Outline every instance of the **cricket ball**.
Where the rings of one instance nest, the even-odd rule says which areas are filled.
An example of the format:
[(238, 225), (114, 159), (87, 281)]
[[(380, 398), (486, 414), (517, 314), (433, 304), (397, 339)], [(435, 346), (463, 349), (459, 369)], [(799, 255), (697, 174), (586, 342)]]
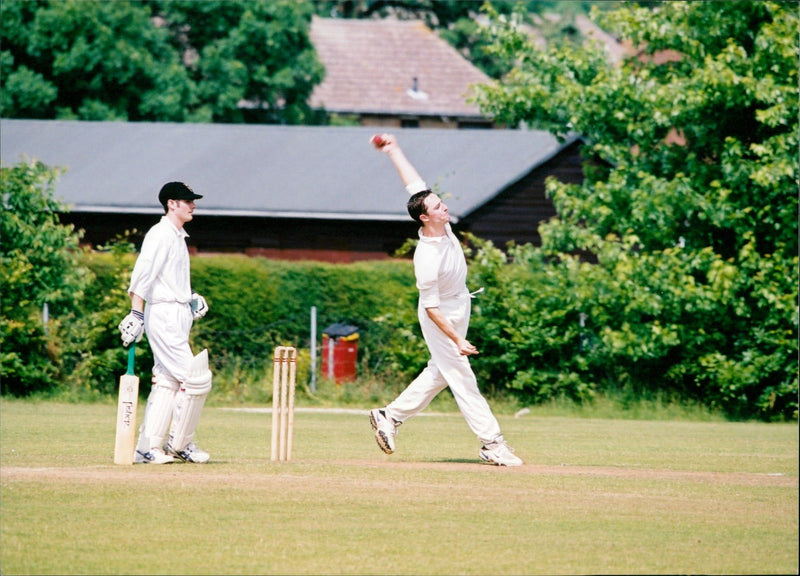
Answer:
[(381, 135), (377, 134), (375, 134), (371, 139), (371, 141), (375, 146), (379, 148), (385, 145), (387, 143), (386, 142)]

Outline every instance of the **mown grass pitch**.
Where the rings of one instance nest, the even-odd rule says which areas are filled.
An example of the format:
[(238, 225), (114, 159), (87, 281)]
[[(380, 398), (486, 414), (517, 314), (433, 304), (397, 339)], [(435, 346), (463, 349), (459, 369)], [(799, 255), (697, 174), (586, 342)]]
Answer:
[(3, 574), (587, 574), (692, 573), (737, 574), (798, 573), (798, 427), (793, 424), (638, 421), (526, 416), (521, 418), (499, 417), (506, 437), (526, 463), (522, 468), (497, 468), (478, 463), (478, 444), (459, 414), (430, 414), (411, 420), (400, 428), (397, 453), (387, 457), (376, 447), (366, 413), (302, 411), (297, 414), (293, 462), (269, 462), (270, 414), (213, 407), (205, 409), (197, 441), (213, 455), (209, 465), (116, 466), (112, 463), (116, 406), (3, 401), (0, 405), (0, 466), (2, 493), (0, 559)]

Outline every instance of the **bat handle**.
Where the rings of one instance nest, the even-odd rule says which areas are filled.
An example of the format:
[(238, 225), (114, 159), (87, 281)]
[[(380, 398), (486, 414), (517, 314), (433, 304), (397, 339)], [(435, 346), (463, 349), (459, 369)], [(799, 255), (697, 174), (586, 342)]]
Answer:
[(132, 342), (129, 349), (128, 354), (128, 362), (126, 375), (135, 375), (134, 369), (135, 347), (135, 342)]

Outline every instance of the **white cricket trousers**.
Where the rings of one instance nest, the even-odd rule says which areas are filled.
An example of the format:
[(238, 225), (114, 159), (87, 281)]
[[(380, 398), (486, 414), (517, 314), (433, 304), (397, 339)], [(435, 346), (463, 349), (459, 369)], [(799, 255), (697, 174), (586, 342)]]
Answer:
[(183, 382), (187, 379), (189, 367), (194, 357), (189, 344), (189, 336), (193, 321), (190, 305), (178, 303), (148, 303), (145, 307), (144, 319), (146, 331), (154, 359), (152, 386), (147, 402), (137, 444), (137, 451), (144, 453), (154, 448), (162, 448), (172, 419), (178, 392)]
[[(420, 374), (385, 410), (388, 416), (402, 422), (424, 410), (438, 393), (449, 386), (458, 406), (468, 425), (482, 443), (487, 444), (497, 440), (501, 435), (500, 427), (487, 402), (480, 392), (467, 356), (460, 354), (457, 345), (429, 318), (425, 309), (419, 306), (418, 315), (423, 335), (431, 356), (427, 366)], [(470, 294), (466, 292), (461, 296), (440, 302), (439, 308), (462, 337), (466, 337), (470, 319), (471, 301)]]
[(145, 309), (145, 327), (154, 359), (153, 376), (155, 380), (164, 379), (170, 381), (177, 389), (188, 376), (188, 369), (194, 357), (189, 342), (190, 331), (193, 323), (193, 318), (190, 305), (179, 303), (158, 303), (147, 305)]

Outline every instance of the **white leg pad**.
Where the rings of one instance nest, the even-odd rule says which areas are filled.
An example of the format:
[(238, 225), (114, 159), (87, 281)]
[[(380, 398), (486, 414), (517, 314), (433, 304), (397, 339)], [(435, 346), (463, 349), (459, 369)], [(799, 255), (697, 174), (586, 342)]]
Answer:
[(205, 348), (201, 353), (195, 356), (188, 370), (188, 376), (177, 394), (172, 417), (172, 425), (170, 429), (169, 447), (176, 452), (182, 450), (193, 441), (205, 400), (212, 387), (212, 374), (208, 367), (208, 353)]
[(140, 428), (137, 450), (143, 454), (154, 448), (162, 448), (174, 409), (175, 399), (178, 388), (177, 384), (161, 378), (155, 378), (148, 399), (142, 424)]

